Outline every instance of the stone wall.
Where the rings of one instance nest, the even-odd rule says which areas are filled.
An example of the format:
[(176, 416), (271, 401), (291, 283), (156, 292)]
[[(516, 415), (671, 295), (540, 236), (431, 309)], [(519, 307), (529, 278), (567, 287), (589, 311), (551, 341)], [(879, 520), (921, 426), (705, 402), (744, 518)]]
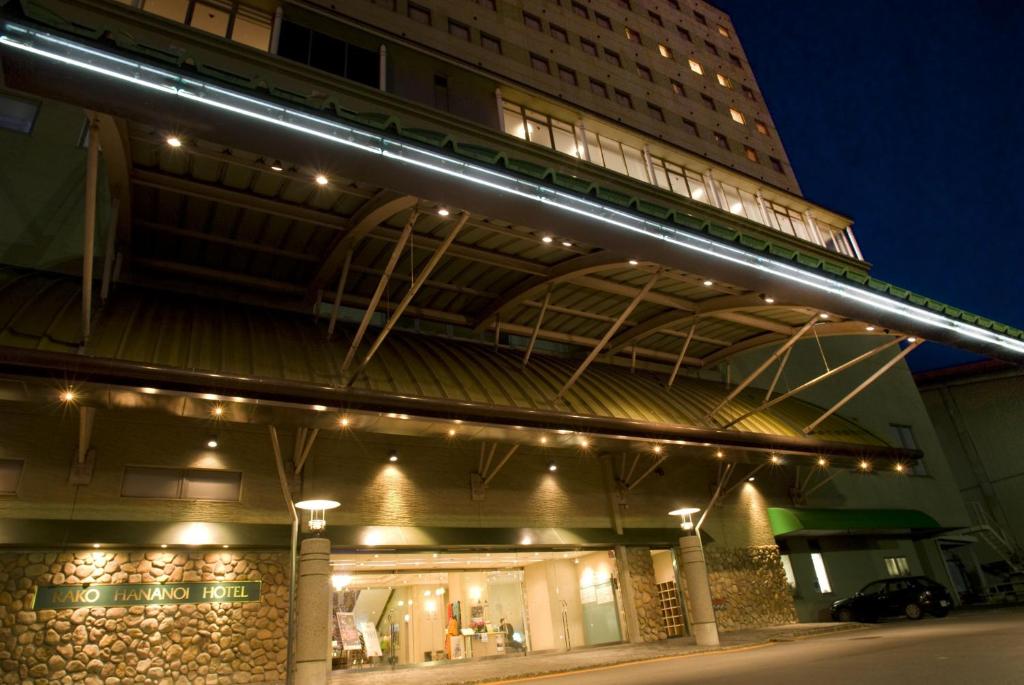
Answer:
[[(712, 599), (719, 630), (726, 631), (786, 624), (798, 621), (792, 595), (787, 583), (777, 545), (768, 545), (734, 548), (711, 545), (704, 548)], [(684, 594), (689, 612), (689, 597), (685, 590), (685, 577), (683, 577)]]
[(668, 637), (663, 625), (657, 592), (654, 569), (650, 549), (646, 547), (626, 547), (626, 561), (632, 586), (632, 594), (638, 622), (640, 639), (645, 642), (649, 642), (666, 639)]
[[(286, 658), (287, 602), (287, 554), (279, 552), (163, 550), (159, 551), (90, 551), (18, 553), (0, 554), (0, 683), (80, 683), (110, 685), (121, 683), (226, 685), (230, 683), (283, 682)], [(262, 595), (259, 603), (206, 604), (31, 610), (36, 585), (212, 581), (216, 580), (262, 580)]]

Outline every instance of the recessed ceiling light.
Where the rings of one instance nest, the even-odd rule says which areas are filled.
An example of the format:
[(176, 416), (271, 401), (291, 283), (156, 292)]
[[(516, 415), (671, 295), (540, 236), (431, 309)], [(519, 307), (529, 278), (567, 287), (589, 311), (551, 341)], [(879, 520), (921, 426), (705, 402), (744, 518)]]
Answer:
[(638, 265), (638, 260), (632, 259), (628, 262), (631, 266), (635, 266)]
[(346, 417), (339, 417), (338, 422), (339, 426), (343, 428), (348, 426), (350, 422), (350, 420)]
[(398, 455), (397, 451), (391, 451), (388, 458), (389, 462), (393, 463), (397, 462), (399, 458)]
[(219, 443), (218, 444), (218, 440), (214, 437), (210, 437), (207, 442), (207, 446), (212, 449), (217, 448)]
[(562, 243), (561, 244), (566, 247), (572, 247), (573, 244), (569, 241), (562, 241)]
[(280, 160), (275, 160), (270, 166), (271, 169), (276, 172), (280, 172), (283, 171), (283, 165)]
[(773, 304), (775, 303), (775, 299), (773, 297), (769, 296), (764, 296), (764, 301), (768, 304)]
[(445, 217), (449, 216), (450, 212), (447, 208), (443, 207), (440, 207), (437, 211), (438, 215), (444, 217)]
[(551, 236), (543, 236), (541, 239), (543, 243), (550, 244), (553, 240)]
[(870, 332), (876, 330), (876, 327), (872, 325), (870, 325), (866, 327), (866, 330)]
[(917, 338), (912, 336), (912, 337), (907, 338), (908, 342), (913, 343), (917, 341)]
[(554, 462), (550, 462), (548, 466), (548, 468), (549, 472), (553, 472), (557, 471), (557, 464)]
[(314, 404), (316, 405), (312, 405), (312, 409), (319, 412), (326, 411), (327, 407), (324, 405)]
[(77, 399), (77, 395), (73, 389), (68, 389), (61, 392), (60, 395), (60, 399), (62, 402), (69, 403), (73, 402)]
[(224, 411), (223, 407), (218, 405), (219, 406), (212, 407), (211, 412), (213, 415), (218, 417), (223, 415)]
[(749, 482), (753, 482), (755, 481), (755, 477), (753, 476), (749, 476), (747, 480)]
[(319, 186), (324, 186), (328, 184), (328, 179), (324, 174), (319, 174), (315, 176), (315, 181)]
[(713, 281), (709, 280), (704, 280), (703, 283), (704, 286), (709, 287), (713, 285)]
[(178, 148), (182, 146), (182, 142), (181, 139), (175, 136), (170, 136), (166, 138), (166, 144), (173, 148)]
[(829, 318), (829, 314), (823, 312), (819, 314), (819, 317), (822, 319), (827, 319)]
[(822, 467), (828, 466), (827, 465), (828, 461), (824, 458), (820, 458), (817, 460), (817, 464)]

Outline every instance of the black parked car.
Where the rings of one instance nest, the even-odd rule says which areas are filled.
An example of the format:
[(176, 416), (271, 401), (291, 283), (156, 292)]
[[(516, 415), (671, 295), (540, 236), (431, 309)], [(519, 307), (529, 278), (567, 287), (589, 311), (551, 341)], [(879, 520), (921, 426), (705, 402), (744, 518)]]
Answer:
[(922, 619), (926, 612), (937, 617), (945, 617), (953, 603), (946, 587), (924, 576), (915, 576), (878, 580), (868, 584), (853, 596), (834, 602), (831, 608), (831, 617), (837, 621), (857, 621), (872, 622), (884, 617), (903, 615), (910, 619)]

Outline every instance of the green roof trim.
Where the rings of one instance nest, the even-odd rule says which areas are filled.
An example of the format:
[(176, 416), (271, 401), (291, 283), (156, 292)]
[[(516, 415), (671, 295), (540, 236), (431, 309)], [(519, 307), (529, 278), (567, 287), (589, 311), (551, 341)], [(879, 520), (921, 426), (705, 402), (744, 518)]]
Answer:
[(745, 234), (740, 234), (739, 239), (740, 244), (759, 251), (763, 251), (767, 249), (769, 245), (769, 242), (756, 237)]
[(552, 181), (558, 186), (584, 194), (588, 194), (594, 189), (594, 184), (590, 181), (566, 174), (557, 172), (552, 176)]
[(769, 520), (774, 536), (843, 534), (892, 533), (902, 531), (935, 531), (943, 529), (934, 518), (920, 510), (904, 509), (829, 509), (768, 507)]
[(444, 133), (427, 129), (402, 127), (401, 132), (402, 136), (437, 147), (444, 147), (451, 141), (450, 136)]
[(596, 195), (599, 199), (614, 203), (624, 207), (628, 207), (634, 202), (634, 198), (627, 194), (601, 186), (597, 186), (596, 191)]

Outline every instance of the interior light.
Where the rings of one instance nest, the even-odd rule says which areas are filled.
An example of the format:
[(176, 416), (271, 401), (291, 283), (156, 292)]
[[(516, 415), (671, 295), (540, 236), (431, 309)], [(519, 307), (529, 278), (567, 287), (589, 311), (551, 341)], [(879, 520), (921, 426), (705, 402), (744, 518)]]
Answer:
[(749, 478), (748, 476), (747, 482), (753, 482), (755, 481), (755, 477), (754, 476), (750, 476)]
[(859, 462), (859, 467), (860, 469), (865, 471), (869, 469), (870, 468), (870, 464), (867, 460), (863, 460)]
[(904, 473), (905, 467), (902, 463), (896, 463), (894, 466), (895, 470), (900, 473)]
[(312, 405), (312, 409), (319, 412), (326, 411), (327, 407), (324, 405), (314, 404), (316, 405)]
[(450, 428), (447, 432), (449, 437), (453, 437), (456, 435), (456, 431), (454, 428)]
[(229, 545), (225, 544), (221, 546), (224, 549), (228, 549), (229, 547)]
[(826, 459), (824, 458), (819, 458), (817, 461), (818, 466), (822, 467), (826, 467), (828, 463)]
[(336, 574), (331, 576), (331, 583), (335, 591), (341, 591), (351, 583), (352, 579), (351, 575)]
[(775, 455), (772, 455), (770, 458), (771, 463), (776, 465), (781, 463), (781, 458)]
[(907, 339), (909, 343), (915, 343), (917, 340), (917, 338), (912, 336)]
[(764, 302), (768, 304), (774, 304), (776, 300), (772, 297), (767, 295), (763, 297)]
[(541, 436), (539, 440), (540, 444), (547, 444), (548, 440), (549, 439), (545, 436)]
[(548, 463), (548, 470), (549, 472), (553, 472), (557, 471), (557, 465), (554, 461)]
[(211, 409), (211, 413), (215, 416), (218, 417), (222, 416), (224, 412), (224, 407), (217, 405)]
[(166, 544), (161, 544), (160, 547), (161, 549), (165, 549), (169, 546)]
[(324, 174), (319, 174), (315, 176), (315, 181), (318, 185), (322, 186), (326, 186), (329, 182), (328, 178)]
[(388, 462), (394, 463), (398, 461), (399, 459), (397, 451), (393, 450), (389, 453)]
[(581, 447), (585, 449), (589, 447), (590, 444), (588, 439), (584, 437), (582, 438), (581, 438), (579, 443)]
[(661, 445), (654, 445), (652, 449), (655, 454), (659, 454), (663, 451)]
[(720, 450), (717, 450), (715, 454), (716, 457), (718, 458), (722, 458), (724, 457), (724, 453)]
[(704, 286), (709, 287), (713, 285), (713, 281), (709, 280), (704, 280), (703, 283)]
[(100, 543), (93, 543), (92, 546), (94, 549), (98, 549), (101, 547)]
[(437, 214), (442, 217), (446, 217), (449, 216), (450, 212), (447, 208), (443, 207), (441, 207), (437, 210)]
[(151, 394), (149, 395), (156, 394), (158, 392), (156, 388), (148, 387), (144, 387), (140, 389), (142, 393), (147, 394)]
[(178, 148), (182, 146), (182, 142), (181, 139), (175, 136), (168, 136), (166, 140), (167, 145), (173, 148)]
[(541, 239), (543, 243), (550, 244), (553, 240), (551, 236), (543, 236)]

